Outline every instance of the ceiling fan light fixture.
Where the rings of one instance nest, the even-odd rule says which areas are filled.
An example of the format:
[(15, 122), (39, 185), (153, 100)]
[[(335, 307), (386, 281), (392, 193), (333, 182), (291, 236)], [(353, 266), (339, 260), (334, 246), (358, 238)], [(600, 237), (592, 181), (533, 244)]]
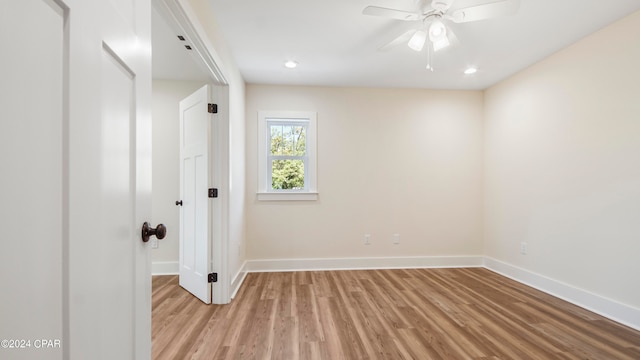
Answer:
[(450, 45), (449, 39), (445, 37), (443, 38), (436, 40), (438, 41), (433, 41), (433, 44), (434, 52), (438, 52), (437, 51), (447, 47)]
[(422, 50), (426, 41), (427, 36), (426, 32), (422, 30), (417, 30), (411, 38), (408, 43), (408, 47), (418, 52)]
[(445, 48), (451, 44), (447, 35), (447, 28), (440, 20), (436, 19), (429, 26), (429, 39), (433, 44), (433, 51), (437, 51)]
[(444, 37), (446, 38), (446, 29), (445, 25), (439, 20), (437, 19), (433, 21), (429, 27), (429, 37), (432, 42), (436, 42), (435, 41)]
[(451, 44), (447, 36), (447, 31), (445, 25), (438, 19), (433, 21), (429, 27), (429, 38), (433, 45), (434, 51), (437, 51), (447, 47)]

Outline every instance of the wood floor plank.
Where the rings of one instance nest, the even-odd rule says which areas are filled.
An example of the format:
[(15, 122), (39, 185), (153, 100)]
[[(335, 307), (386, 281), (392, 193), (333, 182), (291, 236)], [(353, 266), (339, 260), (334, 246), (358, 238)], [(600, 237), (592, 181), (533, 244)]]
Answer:
[(422, 341), (426, 342), (431, 347), (444, 359), (472, 358), (484, 355), (477, 344), (469, 343), (468, 339), (462, 335), (460, 330), (454, 322), (435, 304), (429, 299), (429, 295), (420, 291), (418, 292), (409, 292), (405, 293), (407, 297), (413, 303), (412, 307), (415, 312), (413, 318), (414, 325), (422, 336)]
[(482, 268), (459, 269), (421, 269), (250, 273), (232, 303), (227, 305), (206, 305), (180, 287), (177, 276), (155, 276), (152, 283), (152, 355), (154, 360), (175, 359), (328, 359), (332, 360), (371, 359), (603, 359), (640, 359), (640, 333), (596, 314)]
[[(332, 334), (340, 340), (340, 348), (336, 350), (336, 357), (340, 358), (340, 353), (344, 354), (344, 359), (362, 359), (367, 357), (366, 345), (360, 334), (364, 329), (358, 320), (354, 320), (354, 314), (353, 307), (347, 305), (338, 298), (327, 298), (328, 306), (328, 310), (335, 324), (336, 334)], [(328, 333), (332, 329), (327, 329)]]

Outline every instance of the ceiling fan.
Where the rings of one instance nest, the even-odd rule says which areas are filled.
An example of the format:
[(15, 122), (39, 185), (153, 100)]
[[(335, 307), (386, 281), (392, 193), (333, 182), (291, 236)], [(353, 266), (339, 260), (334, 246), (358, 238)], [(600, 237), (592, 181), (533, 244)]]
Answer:
[[(427, 5), (422, 4), (424, 0), (419, 0), (418, 10), (414, 12), (373, 6), (366, 7), (363, 11), (363, 15), (379, 16), (398, 20), (422, 22), (420, 26), (416, 29), (409, 30), (389, 43), (381, 47), (380, 50), (386, 50), (399, 44), (406, 42), (409, 47), (417, 52), (422, 50), (428, 39), (430, 43), (428, 50), (438, 51), (449, 46), (457, 38), (446, 24), (447, 20), (456, 23), (464, 23), (488, 19), (501, 16), (510, 15), (516, 12), (519, 6), (520, 0), (494, 0), (490, 2), (459, 9), (450, 10), (455, 0), (433, 0)], [(433, 70), (429, 62), (428, 69)]]

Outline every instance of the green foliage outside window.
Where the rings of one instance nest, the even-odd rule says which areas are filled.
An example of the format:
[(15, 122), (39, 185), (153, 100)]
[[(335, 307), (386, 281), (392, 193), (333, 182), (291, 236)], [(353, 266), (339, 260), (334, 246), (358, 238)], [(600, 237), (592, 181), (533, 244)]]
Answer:
[(302, 159), (306, 154), (306, 126), (300, 125), (270, 125), (270, 138), (272, 162), (272, 189), (276, 190), (293, 189), (304, 189), (304, 160)]
[(304, 163), (300, 160), (274, 160), (272, 168), (272, 188), (277, 190), (286, 189), (304, 189)]

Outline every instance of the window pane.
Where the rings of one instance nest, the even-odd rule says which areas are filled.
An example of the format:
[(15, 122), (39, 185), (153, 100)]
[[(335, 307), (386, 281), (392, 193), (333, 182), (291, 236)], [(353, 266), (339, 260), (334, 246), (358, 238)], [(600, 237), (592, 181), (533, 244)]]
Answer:
[(282, 126), (283, 138), (283, 151), (282, 155), (292, 155), (293, 147), (293, 135), (292, 126), (288, 126), (284, 125), (286, 126)]
[(306, 134), (307, 130), (305, 125), (269, 125), (270, 139), (270, 149), (272, 155), (297, 156), (304, 156), (306, 153)]
[(272, 160), (272, 189), (276, 190), (289, 189), (300, 190), (304, 189), (304, 160)]
[(306, 126), (294, 126), (292, 130), (293, 130), (293, 136), (294, 140), (293, 144), (292, 155), (299, 156), (304, 156), (306, 152)]
[(283, 132), (282, 126), (276, 125), (269, 126), (270, 132), (271, 154), (276, 155), (282, 155), (283, 151), (283, 141), (282, 130)]

